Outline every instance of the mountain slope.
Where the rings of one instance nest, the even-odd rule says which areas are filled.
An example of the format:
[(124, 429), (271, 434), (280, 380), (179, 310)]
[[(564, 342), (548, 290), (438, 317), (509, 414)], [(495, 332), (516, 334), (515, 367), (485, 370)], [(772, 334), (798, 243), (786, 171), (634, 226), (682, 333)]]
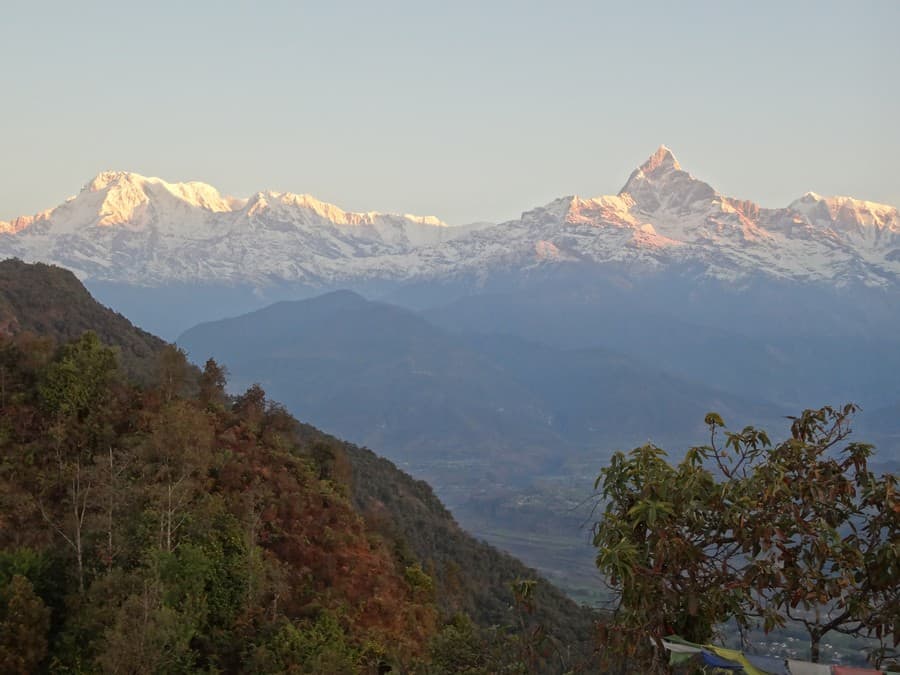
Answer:
[(341, 291), (302, 301), (277, 303), (254, 313), (197, 326), (183, 334), (177, 342), (195, 357), (208, 353), (227, 366), (239, 388), (257, 381), (296, 414), (337, 435), (391, 454), (394, 459), (423, 459), (424, 454), (457, 457), (483, 453), (518, 452), (523, 462), (534, 452), (567, 445), (546, 423), (548, 413), (541, 400), (490, 361), (406, 309), (368, 301), (354, 293)]
[(326, 430), (383, 453), (430, 483), (464, 526), (529, 562), (577, 597), (595, 600), (599, 586), (591, 547), (582, 528), (590, 510), (581, 508), (591, 493), (592, 480), (612, 450), (633, 448), (650, 440), (675, 452), (707, 439), (703, 418), (712, 409), (741, 424), (756, 423), (772, 429), (784, 413), (782, 409), (675, 377), (634, 359), (601, 349), (569, 350), (534, 343), (509, 335), (461, 335), (437, 328), (413, 312), (343, 291), (308, 300), (279, 303), (247, 315), (199, 325), (183, 334), (177, 342), (195, 356), (210, 354), (228, 367), (239, 387), (258, 381), (301, 419), (313, 420)]
[(342, 291), (308, 300), (278, 303), (244, 316), (199, 325), (183, 334), (177, 342), (195, 357), (208, 353), (227, 366), (239, 388), (257, 381), (301, 418), (314, 420), (327, 430), (400, 460), (418, 463), (467, 458), (493, 459), (491, 471), (520, 476), (557, 465), (562, 457), (576, 449), (608, 447), (621, 443), (636, 445), (651, 437), (659, 441), (691, 438), (702, 426), (703, 415), (711, 409), (762, 419), (776, 418), (779, 409), (736, 397), (668, 375), (631, 358), (601, 350), (563, 350), (529, 343), (508, 335), (468, 338), (439, 329), (410, 311)]
[[(174, 448), (186, 443), (187, 453), (178, 459), (181, 476), (172, 490), (193, 486), (189, 504), (202, 502), (180, 530), (183, 553), (157, 552), (166, 567), (154, 584), (167, 584), (181, 562), (214, 578), (216, 588), (200, 585), (213, 609), (199, 613), (213, 622), (228, 620), (221, 603), (265, 597), (267, 591), (243, 592), (248, 574), (260, 584), (285, 585), (268, 608), (245, 615), (237, 634), (223, 633), (191, 643), (202, 652), (219, 650), (233, 660), (250, 656), (243, 648), (278, 639), (266, 625), (266, 616), (287, 616), (301, 629), (317, 616), (338, 607), (348, 639), (388, 639), (387, 649), (424, 654), (434, 630), (430, 606), (434, 604), (443, 618), (464, 611), (490, 636), (490, 626), (511, 626), (516, 618), (511, 583), (536, 576), (536, 572), (465, 533), (424, 482), (413, 480), (388, 461), (296, 421), (255, 389), (229, 401), (221, 392), (187, 393), (159, 375), (163, 341), (151, 337), (147, 345), (150, 385), (131, 391), (122, 385), (99, 395), (122, 398), (88, 406), (89, 423), (103, 429), (103, 460), (110, 453), (142, 470), (127, 472), (129, 481), (162, 480), (171, 475)], [(90, 603), (74, 603), (102, 612), (91, 619), (91, 631), (105, 631), (103, 638), (82, 632), (72, 648), (87, 662), (115, 631), (130, 629), (126, 615), (136, 599), (126, 599), (147, 551), (124, 551), (125, 544), (158, 547), (157, 523), (143, 520), (160, 513), (145, 502), (165, 493), (165, 485), (134, 484), (115, 502), (118, 544), (113, 561), (103, 557), (108, 536), (90, 529), (86, 545)], [(125, 353), (137, 329), (93, 301), (72, 273), (48, 266), (9, 261), (0, 265), (5, 288), (28, 289), (28, 301), (17, 306), (16, 323), (60, 342), (91, 329)], [(41, 398), (33, 391), (13, 392), (11, 386), (33, 386), (46, 371), (28, 372), (39, 360), (19, 357), (29, 347), (19, 331), (0, 334), (5, 387), (0, 418), (0, 437), (9, 458), (44, 458), (48, 433), (42, 426)], [(0, 554), (0, 586), (23, 545), (52, 558), (56, 566), (71, 562), (71, 552), (54, 539), (29, 492), (44, 475), (24, 480), (9, 462), (0, 467)], [(579, 659), (590, 653), (593, 616), (542, 581), (537, 586), (538, 607), (534, 618)], [(61, 589), (72, 576), (55, 567), (34, 569), (34, 585), (54, 610), (54, 631), (67, 630), (66, 621), (77, 612), (64, 602)], [(239, 557), (250, 533), (257, 533), (261, 558), (207, 562), (209, 552)], [(110, 480), (91, 449), (79, 465), (95, 481)], [(69, 493), (63, 489), (49, 492), (44, 506), (53, 514)], [(424, 581), (408, 569), (418, 564), (435, 582), (432, 592), (413, 585)], [(109, 513), (93, 504), (87, 528), (100, 528)], [(93, 439), (74, 428), (66, 436), (77, 448)], [(185, 620), (173, 607), (153, 608), (167, 621)], [(144, 597), (145, 602), (169, 602), (182, 596), (173, 589), (165, 601)], [(209, 474), (187, 475), (211, 460)], [(337, 299), (351, 307), (359, 300), (347, 293)], [(0, 312), (14, 304), (0, 293)], [(244, 669), (218, 661), (219, 668), (236, 672)], [(415, 629), (401, 624), (412, 616), (420, 622)], [(142, 636), (157, 625), (136, 625)], [(55, 654), (62, 662), (74, 655), (68, 652)], [(48, 306), (55, 313), (51, 322), (44, 319)], [(76, 315), (62, 312), (67, 301)]]
[[(435, 570), (447, 611), (465, 611), (484, 625), (504, 625), (510, 618), (509, 585), (517, 579), (534, 578), (537, 573), (524, 567), (518, 560), (481, 541), (475, 542), (469, 534), (460, 528), (426, 483), (398, 470), (391, 462), (364, 448), (348, 446), (354, 474), (354, 501), (367, 517), (381, 523), (394, 536), (409, 546), (417, 559), (426, 561), (426, 567)], [(554, 630), (556, 638), (564, 644), (573, 646), (573, 653), (585, 655), (592, 649), (592, 615), (583, 609), (573, 610), (572, 604), (552, 585), (540, 583), (536, 589), (536, 604), (541, 622)], [(452, 588), (462, 586), (463, 592), (454, 593)]]
[(103, 342), (120, 347), (123, 365), (129, 374), (145, 379), (157, 365), (158, 354), (165, 344), (162, 340), (138, 328), (121, 315), (97, 303), (71, 272), (57, 267), (40, 264), (30, 265), (14, 259), (0, 261), (0, 336), (9, 336), (25, 332), (51, 338), (59, 344), (78, 337), (87, 330), (95, 331)]
[(819, 401), (835, 403), (851, 400), (872, 408), (900, 399), (900, 384), (894, 374), (900, 370), (900, 297), (877, 290), (862, 294), (843, 289), (813, 288), (757, 280), (739, 290), (662, 275), (639, 280), (625, 274), (543, 280), (521, 288), (507, 288), (499, 292), (474, 294), (422, 311), (425, 318), (441, 328), (465, 333), (512, 334), (567, 350), (601, 348), (630, 356), (662, 371), (742, 397), (774, 401), (790, 409), (802, 409)]

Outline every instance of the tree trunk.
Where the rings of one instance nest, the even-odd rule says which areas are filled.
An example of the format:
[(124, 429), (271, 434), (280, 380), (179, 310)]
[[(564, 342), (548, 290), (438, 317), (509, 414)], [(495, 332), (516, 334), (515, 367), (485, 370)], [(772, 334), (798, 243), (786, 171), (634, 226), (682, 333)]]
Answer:
[(78, 569), (78, 592), (84, 596), (84, 547), (81, 541), (81, 531), (84, 524), (84, 514), (87, 509), (87, 491), (91, 484), (82, 492), (81, 485), (81, 462), (75, 462), (75, 476), (72, 480), (72, 509), (74, 513), (72, 536), (74, 542), (75, 558)]
[(108, 510), (107, 518), (108, 522), (107, 563), (107, 570), (111, 569), (113, 562), (113, 536), (114, 502), (116, 485), (114, 483), (114, 473), (113, 454), (112, 447), (109, 445), (109, 483), (108, 487), (109, 491)]
[(78, 507), (76, 501), (75, 506), (75, 521), (74, 538), (77, 563), (77, 570), (79, 593), (83, 596), (85, 591), (84, 584), (83, 553), (82, 549), (81, 532), (81, 528), (78, 522)]
[(172, 549), (172, 520), (173, 516), (172, 497), (172, 486), (170, 483), (167, 487), (167, 499), (166, 522), (166, 551), (171, 553)]

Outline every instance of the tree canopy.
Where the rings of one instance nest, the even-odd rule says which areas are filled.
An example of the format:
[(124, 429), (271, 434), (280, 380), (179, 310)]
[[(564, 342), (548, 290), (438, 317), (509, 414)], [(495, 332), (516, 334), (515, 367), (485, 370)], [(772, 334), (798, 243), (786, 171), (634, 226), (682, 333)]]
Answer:
[(807, 410), (792, 420), (791, 437), (774, 445), (765, 432), (748, 426), (739, 432), (728, 431), (721, 417), (711, 412), (705, 419), (710, 431), (710, 444), (689, 449), (681, 462), (671, 464), (663, 450), (650, 444), (614, 456), (595, 482), (605, 505), (593, 531), (598, 563), (617, 599), (611, 620), (601, 632), (607, 646), (641, 660), (649, 671), (663, 664), (660, 639), (673, 633), (695, 642), (708, 643), (719, 624), (732, 620), (742, 632), (757, 625), (768, 631), (792, 622), (803, 626), (809, 638), (811, 660), (818, 661), (821, 639), (833, 631), (870, 638), (870, 659), (878, 665), (894, 654), (900, 638), (900, 504), (894, 474), (876, 475), (867, 468), (873, 447), (848, 440), (855, 405)]

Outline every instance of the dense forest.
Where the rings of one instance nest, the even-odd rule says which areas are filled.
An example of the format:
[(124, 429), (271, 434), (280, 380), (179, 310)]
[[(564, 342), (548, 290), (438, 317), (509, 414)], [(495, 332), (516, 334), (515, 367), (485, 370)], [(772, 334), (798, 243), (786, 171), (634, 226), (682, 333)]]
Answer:
[(25, 332), (53, 339), (57, 344), (80, 337), (85, 331), (95, 332), (104, 344), (117, 346), (121, 367), (129, 377), (142, 382), (150, 381), (157, 366), (159, 353), (166, 344), (163, 340), (135, 326), (125, 317), (99, 304), (69, 270), (40, 263), (28, 264), (16, 259), (0, 260), (0, 334), (10, 335)]
[[(311, 672), (558, 672), (585, 667), (592, 654), (592, 617), (513, 559), (464, 534), (425, 484), (411, 479), (385, 460), (300, 424), (256, 385), (235, 398), (225, 394), (225, 371), (210, 359), (200, 372), (176, 348), (164, 345), (93, 302), (78, 303), (80, 285), (69, 272), (11, 261), (0, 265), (0, 334), (0, 671), (14, 673)], [(73, 336), (71, 311), (96, 330)]]

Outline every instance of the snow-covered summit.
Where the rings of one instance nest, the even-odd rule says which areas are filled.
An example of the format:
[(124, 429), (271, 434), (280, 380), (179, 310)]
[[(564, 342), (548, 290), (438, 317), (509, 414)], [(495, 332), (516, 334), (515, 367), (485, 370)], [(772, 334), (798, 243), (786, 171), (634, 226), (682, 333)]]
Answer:
[(663, 145), (633, 172), (618, 194), (589, 198), (574, 196), (558, 199), (544, 207), (525, 212), (521, 218), (448, 243), (441, 254), (429, 257), (445, 261), (443, 273), (455, 268), (531, 268), (562, 261), (624, 264), (647, 270), (657, 270), (675, 265), (704, 270), (704, 275), (730, 281), (757, 275), (808, 282), (897, 286), (900, 279), (900, 220), (894, 207), (840, 197), (824, 198), (810, 193), (783, 209), (763, 209), (753, 202), (726, 196), (683, 169), (670, 149)]
[(174, 183), (125, 171), (104, 171), (85, 184), (80, 192), (55, 208), (0, 224), (0, 255), (58, 263), (87, 278), (151, 285), (175, 281), (248, 282), (259, 283), (274, 279), (320, 279), (322, 265), (341, 266), (346, 259), (405, 253), (418, 247), (436, 244), (467, 232), (472, 228), (448, 226), (433, 216), (349, 212), (305, 194), (263, 191), (245, 199), (221, 195), (213, 186), (200, 182)]
[(637, 207), (644, 213), (651, 214), (663, 208), (670, 210), (682, 208), (686, 205), (697, 201), (714, 199), (716, 192), (710, 185), (695, 178), (689, 173), (683, 170), (672, 152), (665, 146), (662, 146), (643, 164), (633, 172), (626, 183), (619, 192), (619, 196), (628, 195), (635, 201)]
[[(156, 207), (167, 207), (175, 209), (198, 209), (216, 213), (231, 212), (241, 201), (224, 197), (213, 187), (202, 182), (170, 183), (155, 177), (145, 177), (135, 173), (119, 171), (107, 171), (99, 174), (82, 189), (83, 204), (93, 207), (97, 202), (89, 196), (97, 194), (100, 199), (100, 218), (96, 224), (103, 226), (119, 225), (133, 222), (140, 212), (152, 202), (157, 202)], [(80, 197), (75, 197), (72, 201), (78, 201)]]
[(843, 197), (823, 197), (811, 192), (782, 209), (765, 209), (750, 201), (727, 197), (682, 168), (670, 149), (661, 145), (629, 178), (618, 194), (593, 197), (566, 196), (522, 214), (519, 219), (495, 225), (450, 227), (435, 217), (347, 211), (309, 195), (263, 190), (244, 200), (222, 195), (212, 186), (199, 182), (175, 183), (125, 172), (103, 172), (90, 181), (79, 194), (52, 210), (0, 224), (0, 256), (55, 262), (90, 278), (144, 285), (182, 282), (270, 284), (283, 281), (325, 285), (371, 280), (401, 281), (486, 276), (498, 270), (506, 273), (571, 262), (628, 265), (637, 271), (662, 269), (675, 265), (732, 282), (751, 275), (837, 284), (855, 283), (896, 287), (900, 278), (900, 219), (895, 207)]
[(845, 196), (824, 197), (812, 192), (807, 192), (803, 197), (791, 203), (789, 209), (799, 212), (812, 222), (824, 227), (834, 227), (840, 229), (858, 231), (865, 229), (897, 233), (898, 229), (898, 211), (895, 207)]
[(629, 192), (629, 185), (638, 180), (646, 179), (650, 177), (663, 175), (667, 173), (681, 171), (681, 167), (671, 150), (666, 145), (660, 145), (658, 149), (639, 167), (633, 171), (626, 184), (620, 192)]

